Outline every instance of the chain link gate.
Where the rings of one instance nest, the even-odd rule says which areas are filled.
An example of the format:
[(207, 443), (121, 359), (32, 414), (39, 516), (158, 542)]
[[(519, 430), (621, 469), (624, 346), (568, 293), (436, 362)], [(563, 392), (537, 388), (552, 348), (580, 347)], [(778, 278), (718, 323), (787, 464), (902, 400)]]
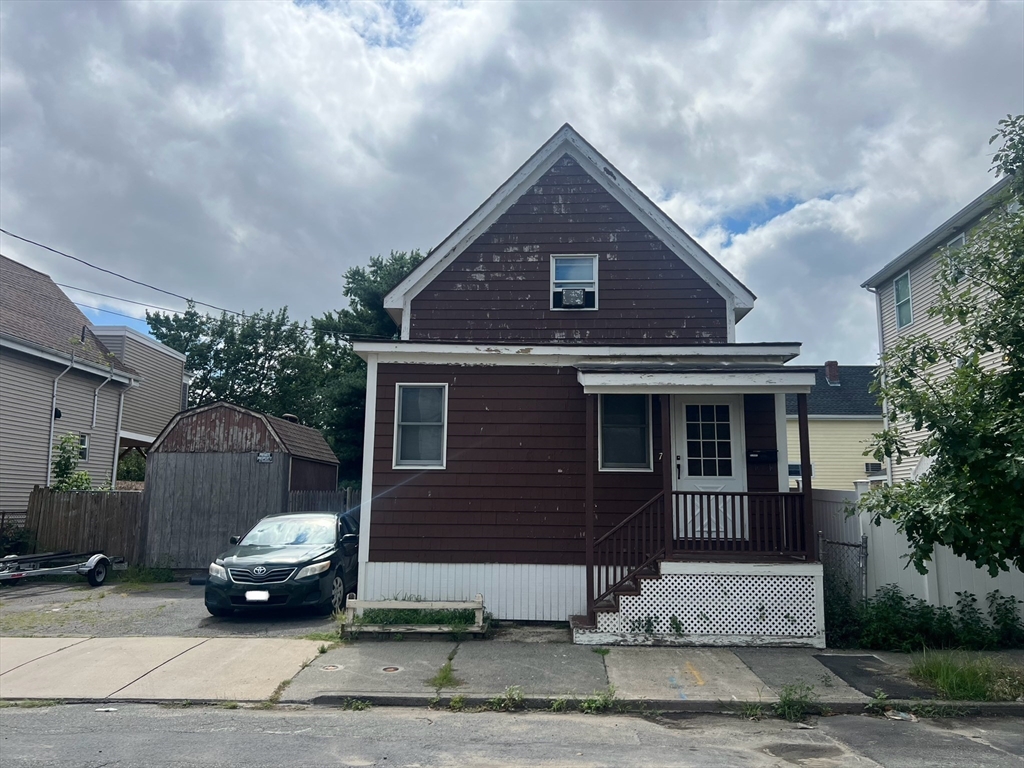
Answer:
[(818, 537), (818, 550), (823, 569), (823, 579), (827, 646), (832, 647), (844, 647), (858, 623), (858, 610), (867, 596), (867, 574), (868, 536), (862, 536), (860, 544), (827, 540), (819, 530)]

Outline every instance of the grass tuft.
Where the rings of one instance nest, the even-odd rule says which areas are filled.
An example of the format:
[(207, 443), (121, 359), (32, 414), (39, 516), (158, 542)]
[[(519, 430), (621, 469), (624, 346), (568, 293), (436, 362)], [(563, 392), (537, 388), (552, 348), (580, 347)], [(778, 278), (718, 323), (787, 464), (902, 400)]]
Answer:
[(974, 657), (964, 652), (926, 652), (914, 658), (910, 670), (912, 677), (936, 689), (944, 699), (962, 701), (1013, 701), (1024, 695), (1024, 668), (1007, 664), (1001, 664), (989, 658)]
[(597, 714), (606, 712), (612, 709), (615, 703), (615, 690), (614, 686), (609, 685), (604, 691), (596, 691), (592, 694), (580, 700), (578, 704), (579, 711), (585, 714)]
[(793, 684), (783, 686), (779, 694), (779, 700), (774, 706), (774, 713), (790, 722), (800, 722), (809, 714), (819, 710), (816, 702), (817, 696), (812, 686), (804, 684)]
[(490, 700), (486, 703), (485, 708), (494, 711), (516, 711), (525, 708), (525, 699), (521, 686), (512, 685), (507, 687), (502, 694)]
[(439, 692), (445, 688), (453, 688), (462, 685), (462, 681), (455, 676), (452, 661), (449, 659), (427, 683), (430, 686)]

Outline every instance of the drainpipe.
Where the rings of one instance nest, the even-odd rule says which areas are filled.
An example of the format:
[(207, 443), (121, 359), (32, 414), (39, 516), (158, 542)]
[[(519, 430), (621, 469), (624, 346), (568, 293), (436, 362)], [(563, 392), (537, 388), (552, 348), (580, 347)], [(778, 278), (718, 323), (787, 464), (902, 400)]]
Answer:
[(125, 388), (120, 392), (115, 432), (115, 438), (112, 465), (111, 482), (111, 489), (116, 489), (117, 475), (117, 471), (119, 460), (120, 436), (122, 421), (124, 397), (127, 390), (134, 385), (134, 380), (130, 386)]
[(48, 442), (49, 447), (47, 459), (46, 487), (49, 487), (51, 479), (53, 438), (54, 436), (55, 416), (58, 386), (59, 380), (69, 371), (73, 368), (75, 357), (74, 351), (71, 352), (71, 361), (68, 367), (53, 380), (50, 416), (49, 441)]
[(110, 372), (108, 376), (94, 391), (94, 398), (91, 424), (92, 428), (96, 427), (99, 391), (112, 379), (113, 373), (112, 363), (110, 366)]

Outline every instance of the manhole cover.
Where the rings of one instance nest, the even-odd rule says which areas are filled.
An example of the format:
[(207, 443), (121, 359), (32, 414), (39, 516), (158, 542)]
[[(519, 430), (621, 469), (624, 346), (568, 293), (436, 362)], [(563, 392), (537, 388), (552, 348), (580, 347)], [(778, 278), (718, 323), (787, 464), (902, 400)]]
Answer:
[(330, 664), (321, 666), (321, 670), (327, 672), (331, 672), (338, 671), (342, 669), (341, 665)]
[(401, 668), (396, 666), (386, 666), (388, 667), (383, 667), (381, 671), (385, 673), (395, 673), (401, 671)]

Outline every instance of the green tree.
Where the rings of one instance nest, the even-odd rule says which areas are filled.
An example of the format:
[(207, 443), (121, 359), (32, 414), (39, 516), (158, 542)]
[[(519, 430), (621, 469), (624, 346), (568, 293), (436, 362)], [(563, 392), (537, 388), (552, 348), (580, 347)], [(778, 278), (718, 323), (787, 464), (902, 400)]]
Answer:
[(91, 478), (87, 471), (77, 469), (80, 460), (81, 442), (80, 436), (73, 433), (67, 433), (60, 438), (58, 445), (54, 447), (54, 454), (52, 458), (51, 489), (58, 491), (90, 490), (92, 486)]
[(128, 450), (119, 460), (117, 467), (117, 481), (141, 482), (145, 480), (146, 460), (145, 456), (138, 450)]
[[(942, 256), (938, 299), (927, 315), (940, 319), (949, 332), (941, 341), (917, 334), (903, 339), (882, 356), (884, 376), (878, 390), (883, 399), (890, 428), (876, 435), (874, 454), (877, 459), (891, 458), (898, 463), (913, 455), (931, 464), (917, 480), (874, 490), (862, 499), (861, 506), (877, 519), (889, 517), (910, 541), (912, 563), (924, 574), (936, 545), (944, 545), (993, 574), (1012, 566), (1024, 571), (1024, 208), (1024, 185), (1019, 183), (1024, 172), (1024, 118), (1002, 120), (995, 138), (1003, 141), (993, 160), (997, 175), (1013, 176), (1007, 199), (970, 232), (965, 247)], [(928, 434), (916, 449), (908, 445), (897, 425), (901, 422)]]

